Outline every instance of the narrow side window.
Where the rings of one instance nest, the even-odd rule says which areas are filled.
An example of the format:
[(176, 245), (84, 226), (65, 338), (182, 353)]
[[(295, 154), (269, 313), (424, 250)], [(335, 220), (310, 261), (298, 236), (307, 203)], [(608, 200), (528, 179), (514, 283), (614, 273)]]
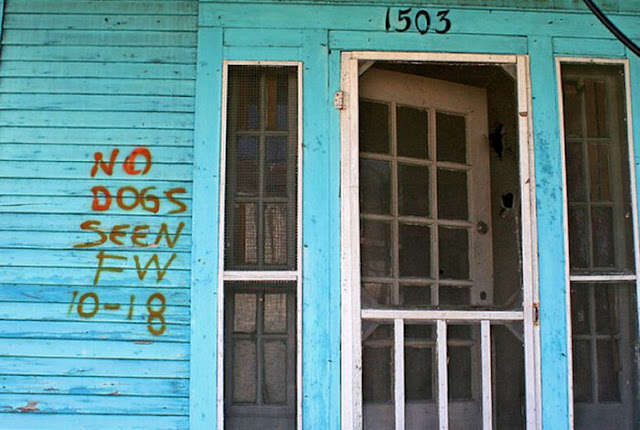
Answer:
[(634, 247), (634, 214), (632, 207), (627, 116), (625, 99), (624, 68), (620, 65), (563, 64), (561, 68), (565, 141), (570, 274), (575, 429), (617, 428), (636, 428), (638, 416), (638, 372), (636, 352), (638, 345), (637, 284)]
[(228, 67), (225, 197), (224, 254), (224, 399), (224, 421), (226, 429), (248, 429), (263, 428), (296, 429), (296, 362), (297, 300), (299, 279), (297, 242), (298, 228), (298, 68), (289, 66), (232, 65)]

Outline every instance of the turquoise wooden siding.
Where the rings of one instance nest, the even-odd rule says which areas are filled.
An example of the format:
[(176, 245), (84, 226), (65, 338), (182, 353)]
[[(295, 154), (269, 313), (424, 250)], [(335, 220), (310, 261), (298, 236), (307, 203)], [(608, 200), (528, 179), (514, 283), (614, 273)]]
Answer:
[[(188, 427), (189, 399), (191, 224), (197, 1), (52, 1), (7, 0), (4, 7), (0, 76), (0, 429), (36, 428), (183, 428)], [(113, 237), (96, 246), (76, 247), (85, 242), (102, 241), (99, 233), (80, 226), (90, 219), (107, 234), (113, 226), (122, 225)], [(103, 186), (112, 196), (111, 205), (103, 210), (92, 210), (95, 186)], [(92, 178), (96, 152), (108, 163), (115, 149), (119, 152), (111, 175), (100, 167)], [(107, 255), (102, 265), (116, 270), (101, 271), (96, 283), (100, 252)], [(138, 148), (138, 154), (127, 169), (123, 161)], [(151, 186), (137, 205), (132, 196)], [(131, 237), (138, 226), (136, 242), (153, 246), (135, 246)], [(123, 189), (122, 207), (118, 203), (118, 190)], [(105, 202), (104, 193), (98, 192), (101, 204)], [(166, 230), (155, 244), (164, 223)], [(164, 193), (173, 189), (172, 200)]]
[[(542, 421), (545, 428), (569, 427), (568, 351), (562, 207), (562, 185), (555, 62), (557, 56), (629, 58), (635, 120), (640, 99), (640, 63), (577, 0), (433, 0), (426, 6), (419, 1), (355, 0), (296, 1), (256, 0), (210, 1), (134, 0), (5, 0), (0, 55), (0, 429), (39, 428), (216, 429), (217, 406), (217, 302), (222, 60), (300, 61), (303, 69), (303, 160), (302, 421), (305, 429), (339, 429), (340, 419), (340, 116), (332, 104), (333, 94), (340, 89), (340, 53), (357, 50), (524, 54), (530, 57), (535, 159), (540, 301)], [(387, 7), (419, 6), (431, 11), (448, 8), (454, 25), (447, 35), (384, 32), (384, 15)], [(640, 0), (603, 0), (598, 2), (633, 40), (640, 40)], [(640, 171), (640, 126), (635, 123), (636, 165)], [(107, 233), (106, 242), (84, 247), (75, 245), (104, 240), (97, 227)], [(97, 152), (104, 162), (91, 176)], [(119, 150), (111, 173), (108, 162), (114, 150)], [(102, 187), (113, 196), (107, 210)], [(147, 189), (137, 202), (130, 196)], [(92, 209), (95, 192), (101, 197)], [(108, 238), (111, 227), (121, 226)], [(118, 189), (126, 196), (118, 202)], [(105, 270), (98, 271), (101, 256)]]

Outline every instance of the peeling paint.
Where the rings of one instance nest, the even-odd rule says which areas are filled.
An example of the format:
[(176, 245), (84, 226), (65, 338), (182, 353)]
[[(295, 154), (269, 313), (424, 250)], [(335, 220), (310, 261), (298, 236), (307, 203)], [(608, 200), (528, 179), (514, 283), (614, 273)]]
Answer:
[(27, 403), (27, 405), (17, 408), (16, 408), (18, 412), (25, 413), (30, 413), (39, 412), (39, 410), (37, 406), (39, 402), (35, 401), (31, 401)]

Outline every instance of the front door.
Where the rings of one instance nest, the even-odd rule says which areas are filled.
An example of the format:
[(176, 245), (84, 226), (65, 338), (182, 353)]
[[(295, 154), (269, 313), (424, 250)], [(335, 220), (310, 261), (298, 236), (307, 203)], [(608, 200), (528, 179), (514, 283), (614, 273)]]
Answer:
[[(351, 288), (360, 290), (352, 304), (360, 309), (358, 334), (361, 349), (354, 354), (363, 367), (356, 376), (355, 408), (360, 408), (363, 428), (379, 429), (456, 428), (518, 428), (526, 426), (525, 349), (525, 323), (522, 260), (503, 251), (510, 247), (522, 256), (522, 217), (512, 201), (522, 202), (517, 114), (507, 110), (510, 103), (516, 106), (517, 85), (502, 66), (463, 68), (455, 66), (377, 61), (358, 62), (357, 222), (359, 255), (350, 261), (358, 262), (358, 287), (352, 281)], [(499, 152), (491, 140), (505, 125), (493, 132), (489, 124), (502, 116), (514, 127), (515, 143)], [(501, 76), (511, 87), (513, 99), (498, 106), (490, 105), (487, 100), (500, 95), (501, 84), (490, 83)], [(480, 72), (493, 78), (478, 79)], [(359, 411), (353, 414), (358, 425)]]

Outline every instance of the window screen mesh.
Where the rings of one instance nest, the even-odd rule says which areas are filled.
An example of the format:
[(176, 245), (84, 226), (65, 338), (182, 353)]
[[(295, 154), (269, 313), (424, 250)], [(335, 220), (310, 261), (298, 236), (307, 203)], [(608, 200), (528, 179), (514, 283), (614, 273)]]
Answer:
[(227, 163), (226, 169), (225, 270), (294, 270), (296, 261), (296, 241), (298, 117), (298, 94), (297, 69), (293, 67), (270, 67), (230, 66), (228, 84), (226, 153)]
[(569, 228), (570, 261), (572, 274), (591, 274), (634, 271), (633, 240), (629, 166), (626, 133), (626, 115), (623, 97), (623, 70), (618, 66), (562, 65), (563, 83), (565, 142)]

